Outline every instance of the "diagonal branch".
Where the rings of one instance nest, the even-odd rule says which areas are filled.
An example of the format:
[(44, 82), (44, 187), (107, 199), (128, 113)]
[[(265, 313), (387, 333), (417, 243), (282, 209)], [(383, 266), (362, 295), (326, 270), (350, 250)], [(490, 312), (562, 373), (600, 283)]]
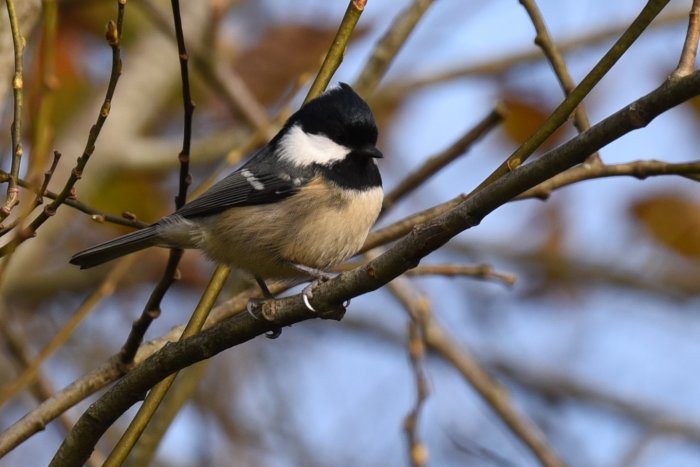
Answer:
[(573, 111), (577, 108), (584, 98), (607, 73), (620, 58), (639, 37), (670, 0), (649, 0), (641, 12), (602, 58), (574, 89), (570, 92), (566, 98), (550, 115), (527, 141), (516, 150), (513, 154), (479, 185), (476, 190), (481, 189), (519, 166), (533, 154), (549, 136), (553, 134), (568, 118)]
[(461, 137), (441, 152), (427, 159), (422, 166), (402, 180), (392, 191), (386, 194), (383, 202), (382, 211), (385, 212), (392, 208), (398, 200), (402, 198), (449, 164), (459, 157), (463, 155), (480, 139), (502, 121), (504, 109), (498, 104), (494, 109), (475, 126), (471, 128)]
[(120, 47), (124, 14), (125, 0), (119, 0), (117, 21), (109, 21), (106, 28), (105, 37), (112, 50), (112, 63), (110, 77), (104, 99), (96, 121), (90, 130), (85, 147), (63, 188), (53, 201), (47, 205), (43, 209), (25, 229), (15, 235), (12, 240), (0, 248), (0, 256), (4, 256), (14, 251), (18, 245), (35, 235), (38, 228), (54, 215), (61, 204), (73, 194), (74, 186), (80, 178), (89, 160), (95, 149), (96, 142), (109, 114), (112, 100), (121, 71), (122, 65), (120, 53)]
[(15, 7), (14, 0), (6, 0), (6, 5), (9, 17), (14, 49), (14, 63), (15, 71), (12, 83), (14, 101), (13, 112), (13, 121), (11, 129), (12, 149), (12, 158), (9, 182), (5, 201), (0, 210), (0, 221), (4, 220), (10, 213), (14, 206), (19, 203), (19, 191), (17, 185), (19, 175), (21, 159), (23, 154), (22, 137), (23, 90), (24, 86), (23, 65), (25, 40), (20, 31), (18, 16)]
[[(184, 113), (182, 149), (178, 156), (180, 162), (179, 183), (178, 192), (175, 198), (175, 206), (177, 210), (184, 205), (186, 201), (188, 187), (191, 183), (191, 177), (189, 170), (192, 124), (192, 119), (195, 106), (192, 102), (188, 67), (188, 55), (185, 43), (178, 0), (173, 0), (172, 4), (175, 32), (178, 48), (181, 76)], [(139, 318), (133, 323), (132, 328), (120, 353), (123, 364), (127, 366), (132, 362), (137, 350), (153, 320), (159, 316), (162, 300), (170, 287), (177, 278), (177, 267), (184, 251), (180, 249), (171, 249), (166, 267), (161, 278), (151, 294)]]
[(323, 92), (343, 60), (344, 54), (348, 43), (358, 21), (364, 10), (367, 0), (350, 0), (347, 8), (332, 44), (326, 55), (319, 71), (316, 76), (304, 101), (306, 103)]
[[(531, 19), (536, 31), (535, 43), (541, 48), (545, 56), (550, 63), (561, 86), (566, 96), (572, 93), (576, 86), (561, 53), (551, 37), (535, 0), (520, 0)], [(574, 124), (579, 133), (587, 130), (590, 126), (588, 115), (582, 102), (574, 111)], [(601, 159), (596, 152), (592, 157), (596, 160)]]
[(688, 75), (695, 69), (696, 56), (697, 56), (698, 41), (700, 38), (700, 0), (693, 0), (692, 6), (690, 11), (687, 32), (685, 40), (677, 68), (672, 72), (671, 77), (675, 78)]
[[(461, 232), (476, 225), (487, 215), (522, 192), (585, 160), (590, 154), (633, 130), (644, 127), (660, 114), (700, 93), (700, 71), (679, 79), (666, 81), (663, 85), (612, 115), (590, 129), (531, 163), (521, 167), (482, 189), (450, 211), (427, 223), (418, 226), (385, 253), (363, 266), (340, 275), (313, 288), (312, 306), (317, 309), (330, 309), (348, 299), (377, 289), (419, 263), (421, 259)], [(245, 313), (238, 314), (198, 334), (165, 347), (129, 373), (111, 388), (82, 415), (54, 457), (52, 465), (77, 464), (84, 462), (105, 430), (149, 389), (169, 375), (185, 367), (281, 326), (286, 326), (316, 317), (310, 314), (299, 294), (266, 303), (262, 306), (262, 317), (258, 318)]]
[(365, 96), (370, 96), (388, 69), (392, 61), (396, 56), (414, 29), (429, 7), (433, 4), (433, 0), (414, 0), (412, 4), (399, 14), (394, 20), (392, 24), (376, 45), (373, 52), (353, 86), (359, 94)]

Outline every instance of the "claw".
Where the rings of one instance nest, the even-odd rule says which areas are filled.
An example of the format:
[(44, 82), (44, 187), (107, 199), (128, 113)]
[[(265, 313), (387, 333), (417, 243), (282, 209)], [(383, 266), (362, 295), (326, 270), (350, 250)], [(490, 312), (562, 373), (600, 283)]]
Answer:
[(305, 287), (302, 291), (302, 298), (304, 303), (308, 310), (316, 314), (318, 313), (316, 309), (310, 304), (310, 300), (313, 296), (312, 289), (316, 284), (316, 280), (309, 285)]
[(256, 299), (252, 298), (251, 297), (246, 305), (246, 310), (250, 316), (257, 320), (260, 320), (260, 317), (256, 314), (256, 310), (254, 309), (261, 307), (263, 300)]
[[(260, 311), (263, 304), (266, 300), (262, 299), (258, 299), (250, 298), (246, 306), (246, 310), (250, 316), (257, 320), (262, 320), (258, 313)], [(281, 327), (275, 327), (265, 333), (265, 337), (272, 339), (276, 339), (281, 335), (282, 331)]]

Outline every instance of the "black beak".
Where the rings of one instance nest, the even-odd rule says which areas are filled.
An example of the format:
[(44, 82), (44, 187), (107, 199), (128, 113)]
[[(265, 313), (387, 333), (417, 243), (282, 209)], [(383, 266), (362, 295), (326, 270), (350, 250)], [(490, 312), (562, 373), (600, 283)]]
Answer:
[(383, 158), (383, 155), (380, 150), (373, 146), (363, 148), (357, 151), (359, 154), (372, 158)]

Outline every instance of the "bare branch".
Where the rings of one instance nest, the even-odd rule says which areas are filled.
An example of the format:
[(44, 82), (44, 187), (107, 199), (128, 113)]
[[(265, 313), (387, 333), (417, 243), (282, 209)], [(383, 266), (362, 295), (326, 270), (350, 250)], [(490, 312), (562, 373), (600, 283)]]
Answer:
[(15, 71), (12, 83), (14, 101), (13, 112), (13, 119), (11, 135), (12, 143), (12, 158), (9, 182), (5, 201), (0, 209), (0, 222), (10, 215), (11, 211), (19, 202), (19, 191), (17, 185), (23, 152), (22, 137), (22, 123), (23, 101), (24, 77), (23, 67), (25, 40), (20, 31), (18, 18), (14, 0), (5, 0), (10, 23), (14, 49), (14, 65)]
[[(414, 374), (416, 390), (416, 398), (414, 406), (404, 419), (404, 429), (408, 443), (410, 460), (413, 467), (421, 467), (427, 465), (428, 457), (428, 448), (420, 439), (418, 433), (418, 423), (423, 405), (429, 394), (428, 383), (423, 365), (425, 354), (425, 345), (421, 327), (417, 322), (412, 320), (409, 324), (408, 352)], [(420, 297), (415, 304), (417, 313), (421, 314), (429, 312), (429, 305), (426, 297)]]
[(397, 201), (418, 187), (432, 176), (469, 150), (473, 144), (486, 134), (502, 121), (503, 117), (503, 110), (501, 106), (497, 106), (483, 119), (447, 148), (435, 155), (425, 160), (422, 166), (402, 180), (394, 189), (385, 196), (382, 210), (386, 211), (392, 208)]
[[(575, 83), (570, 74), (567, 66), (562, 55), (553, 41), (545, 24), (544, 20), (535, 0), (520, 0), (520, 2), (525, 8), (533, 23), (537, 34), (535, 40), (535, 44), (541, 48), (545, 56), (550, 63), (561, 86), (564, 92), (567, 97), (575, 88)], [(574, 110), (574, 124), (579, 133), (586, 130), (591, 126), (583, 102)], [(593, 160), (600, 160), (599, 154), (595, 153), (591, 156)]]
[(537, 148), (563, 124), (593, 88), (608, 72), (624, 53), (638, 38), (667, 4), (670, 0), (649, 0), (640, 13), (621, 36), (601, 59), (574, 89), (569, 93), (565, 99), (549, 116), (532, 136), (522, 145), (502, 164), (477, 187), (476, 191), (498, 179), (506, 173), (515, 169), (531, 156)]
[(691, 176), (700, 174), (700, 161), (693, 161), (685, 163), (671, 163), (655, 160), (640, 160), (626, 163), (610, 165), (598, 164), (585, 164), (567, 170), (517, 196), (515, 200), (534, 198), (547, 199), (551, 194), (555, 190), (581, 181), (616, 176), (631, 176), (641, 180), (651, 176), (667, 175), (672, 174)]
[(676, 69), (672, 72), (671, 77), (675, 78), (688, 75), (695, 69), (695, 65), (698, 45), (698, 41), (700, 38), (700, 0), (693, 0), (689, 16), (688, 29), (678, 65)]
[(506, 389), (487, 373), (469, 351), (455, 342), (435, 319), (427, 303), (420, 305), (420, 301), (416, 300), (412, 292), (412, 288), (407, 280), (398, 278), (388, 284), (389, 289), (403, 305), (410, 315), (412, 320), (418, 324), (427, 347), (437, 353), (451, 364), (466, 380), (495, 412), (517, 438), (521, 440), (532, 452), (535, 457), (544, 465), (550, 467), (564, 465), (557, 455), (546, 442), (542, 433), (534, 424), (516, 411), (510, 400)]
[(0, 407), (36, 379), (40, 368), (44, 361), (58, 349), (70, 338), (77, 327), (94, 309), (104, 298), (112, 294), (121, 278), (129, 271), (133, 263), (134, 257), (126, 257), (119, 261), (96, 289), (81, 305), (72, 315), (70, 320), (61, 328), (51, 340), (26, 367), (20, 376), (10, 383), (0, 387)]
[(443, 265), (438, 264), (436, 265), (420, 265), (406, 272), (405, 275), (409, 276), (432, 275), (439, 275), (449, 277), (461, 276), (462, 277), (469, 277), (487, 280), (499, 281), (509, 286), (514, 285), (518, 278), (511, 274), (505, 274), (494, 271), (492, 267), (488, 265), (470, 266), (445, 264)]
[(82, 155), (78, 158), (77, 163), (62, 190), (52, 202), (45, 206), (44, 210), (24, 229), (15, 235), (11, 241), (0, 248), (0, 256), (4, 256), (14, 251), (17, 246), (27, 239), (33, 236), (41, 225), (54, 215), (59, 206), (68, 198), (73, 195), (74, 186), (81, 177), (83, 171), (95, 149), (95, 145), (101, 130), (109, 114), (112, 100), (121, 71), (121, 65), (120, 48), (125, 0), (118, 0), (117, 22), (109, 21), (106, 28), (105, 37), (112, 50), (112, 64), (110, 77), (104, 99), (97, 119), (90, 131), (88, 139)]
[(335, 72), (342, 62), (345, 50), (357, 23), (364, 10), (366, 4), (366, 0), (350, 0), (345, 13), (332, 44), (310, 88), (304, 101), (305, 103), (318, 96), (327, 86)]
[(354, 84), (356, 91), (361, 95), (370, 96), (388, 69), (392, 61), (396, 56), (416, 26), (427, 10), (432, 4), (434, 0), (414, 0), (412, 4), (400, 13), (376, 45), (372, 54), (364, 66), (360, 75)]

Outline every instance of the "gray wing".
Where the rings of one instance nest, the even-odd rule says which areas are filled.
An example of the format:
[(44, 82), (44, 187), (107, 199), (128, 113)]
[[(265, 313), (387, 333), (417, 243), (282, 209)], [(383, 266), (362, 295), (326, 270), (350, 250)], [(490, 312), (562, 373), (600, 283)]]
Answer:
[(266, 204), (279, 201), (295, 193), (299, 188), (289, 180), (285, 180), (276, 175), (269, 172), (256, 172), (252, 169), (244, 166), (215, 184), (199, 197), (188, 203), (173, 214), (188, 218), (215, 214), (230, 207)]

